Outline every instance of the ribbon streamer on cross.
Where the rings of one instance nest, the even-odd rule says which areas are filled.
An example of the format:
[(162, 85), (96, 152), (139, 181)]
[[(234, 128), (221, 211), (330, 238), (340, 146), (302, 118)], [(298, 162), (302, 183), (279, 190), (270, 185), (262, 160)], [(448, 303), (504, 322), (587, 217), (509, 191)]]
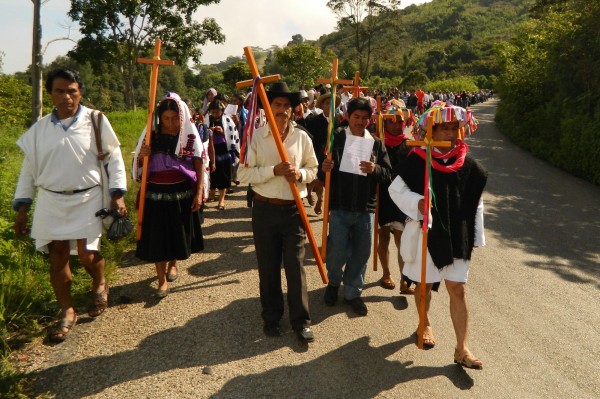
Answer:
[[(279, 154), (282, 162), (290, 162), (281, 139), (278, 128), (263, 84), (280, 80), (280, 75), (274, 75), (261, 78), (250, 46), (244, 47), (244, 53), (254, 79), (258, 78), (258, 82), (255, 87), (257, 92), (252, 95), (258, 94), (260, 99)], [(311, 226), (306, 213), (303, 202), (295, 182), (291, 181), (289, 185), (295, 200), (297, 208), (307, 235), (312, 252), (317, 264), (318, 269), (324, 284), (328, 284), (328, 278), (312, 231)], [(236, 87), (240, 88), (249, 86), (254, 84), (254, 80), (250, 80), (236, 83)]]
[[(344, 80), (338, 79), (338, 59), (334, 58), (332, 62), (331, 78), (321, 78), (317, 79), (317, 83), (327, 84), (331, 84), (331, 91), (327, 139), (325, 149), (325, 155), (328, 160), (332, 160), (332, 153), (331, 153), (333, 141), (335, 124), (335, 114), (336, 86), (339, 84), (351, 84), (354, 82), (350, 80)], [(325, 181), (323, 205), (322, 241), (321, 252), (322, 259), (326, 259), (329, 213), (329, 203), (331, 179), (331, 173), (327, 172), (325, 175)]]
[[(149, 91), (148, 114), (144, 143), (149, 146), (151, 144), (152, 128), (152, 123), (156, 99), (159, 65), (171, 66), (176, 64), (173, 60), (160, 60), (161, 42), (160, 38), (155, 40), (154, 55), (152, 59), (137, 58), (137, 63), (150, 64), (151, 68)], [(145, 199), (148, 171), (149, 156), (143, 158), (143, 164), (140, 188), (140, 194), (137, 218), (136, 239), (139, 241), (142, 235), (142, 227), (145, 205)]]
[(421, 275), (419, 311), (418, 342), (418, 348), (423, 350), (423, 339), (425, 315), (426, 293), (426, 277), (427, 253), (427, 245), (429, 225), (429, 210), (431, 206), (430, 179), (431, 159), (431, 149), (433, 146), (440, 147), (450, 147), (452, 144), (448, 141), (433, 141), (432, 136), (432, 132), (434, 121), (433, 116), (427, 116), (427, 124), (426, 135), (423, 141), (407, 140), (407, 146), (426, 146), (426, 152), (425, 173), (424, 182), (424, 208), (422, 228), (422, 248), (421, 259), (422, 263)]

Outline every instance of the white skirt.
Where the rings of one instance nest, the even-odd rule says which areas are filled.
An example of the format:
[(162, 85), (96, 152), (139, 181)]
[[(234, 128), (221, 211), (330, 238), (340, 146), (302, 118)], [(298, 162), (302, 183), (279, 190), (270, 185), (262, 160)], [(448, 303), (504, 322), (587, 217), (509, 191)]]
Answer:
[[(444, 280), (463, 283), (467, 283), (470, 262), (467, 260), (455, 258), (453, 263), (440, 269), (435, 266), (428, 251), (427, 252), (426, 275), (426, 284), (435, 283)], [(410, 262), (405, 262), (403, 269), (403, 274), (416, 283), (421, 281), (422, 259), (422, 242), (423, 236), (422, 231), (419, 232), (417, 246), (415, 256)], [(402, 238), (404, 240), (404, 234)]]
[(100, 218), (95, 216), (96, 212), (102, 208), (102, 187), (98, 186), (84, 192), (70, 195), (58, 194), (39, 188), (37, 194), (33, 218), (31, 235), (36, 241), (35, 245), (37, 250), (45, 253), (49, 252), (47, 246), (51, 241), (70, 241), (70, 252), (72, 256), (77, 254), (76, 240), (81, 239), (87, 239), (87, 249), (93, 251), (100, 251), (100, 239), (102, 232), (102, 223)]

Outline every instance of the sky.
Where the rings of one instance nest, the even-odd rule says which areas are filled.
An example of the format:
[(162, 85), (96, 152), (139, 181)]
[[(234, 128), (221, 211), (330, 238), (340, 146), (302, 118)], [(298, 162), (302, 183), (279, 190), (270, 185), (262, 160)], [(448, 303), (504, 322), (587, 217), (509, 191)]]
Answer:
[[(220, 45), (210, 44), (202, 47), (203, 53), (201, 64), (213, 64), (224, 60), (229, 56), (242, 56), (244, 47), (248, 46), (259, 47), (267, 49), (273, 45), (285, 46), (294, 34), (301, 34), (305, 39), (312, 40), (318, 39), (322, 35), (334, 31), (336, 26), (336, 17), (326, 5), (327, 0), (222, 0), (217, 4), (199, 7), (195, 17), (199, 20), (209, 17), (215, 18), (226, 37), (225, 43)], [(10, 74), (26, 70), (31, 60), (33, 3), (28, 0), (0, 0), (0, 35), (3, 39), (0, 43), (0, 50), (3, 54), (3, 73)], [(64, 55), (74, 47), (74, 42), (80, 38), (77, 25), (68, 18), (67, 13), (70, 7), (70, 0), (43, 0), (42, 11), (42, 47), (45, 51), (43, 60), (45, 64), (52, 62), (57, 56)], [(414, 4), (422, 4), (432, 0), (402, 0), (402, 7)], [(72, 40), (55, 40), (68, 37)]]

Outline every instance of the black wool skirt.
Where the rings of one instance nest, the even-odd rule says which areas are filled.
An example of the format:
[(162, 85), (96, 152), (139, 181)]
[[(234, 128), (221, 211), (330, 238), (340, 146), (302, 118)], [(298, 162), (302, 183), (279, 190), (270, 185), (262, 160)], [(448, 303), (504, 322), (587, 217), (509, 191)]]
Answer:
[(158, 262), (187, 259), (191, 254), (204, 250), (204, 245), (199, 211), (191, 212), (191, 206), (194, 195), (191, 184), (187, 181), (182, 183), (166, 184), (148, 183), (145, 198), (145, 206), (143, 219), (141, 240), (137, 241), (136, 257), (147, 262)]

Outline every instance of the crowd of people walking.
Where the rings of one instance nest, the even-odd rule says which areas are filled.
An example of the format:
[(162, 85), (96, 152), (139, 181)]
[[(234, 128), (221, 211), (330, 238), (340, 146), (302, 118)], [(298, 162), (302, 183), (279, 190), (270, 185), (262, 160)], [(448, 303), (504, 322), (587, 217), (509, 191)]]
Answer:
[[(235, 93), (230, 97), (210, 87), (197, 107), (171, 91), (158, 101), (151, 133), (142, 131), (133, 159), (132, 178), (138, 180), (147, 172), (147, 182), (143, 191), (144, 214), (135, 254), (139, 259), (155, 264), (157, 278), (156, 297), (165, 298), (179, 274), (177, 263), (204, 249), (202, 210), (209, 205), (226, 212), (226, 195), (242, 183), (248, 184), (248, 197), (252, 207), (252, 231), (260, 283), (258, 289), (264, 333), (270, 337), (280, 336), (284, 302), (280, 268), (285, 270), (290, 323), (301, 341), (314, 342), (304, 266), (306, 231), (290, 186), (294, 185), (317, 216), (325, 212), (323, 190), (327, 190), (329, 222), (326, 263), (328, 283), (323, 298), (325, 305), (336, 306), (341, 288), (343, 300), (358, 316), (366, 316), (369, 310), (362, 298), (374, 231), (379, 232), (378, 254), (383, 270), (379, 284), (386, 289), (398, 289), (400, 295), (414, 295), (417, 304), (421, 302), (420, 285), (426, 284), (426, 310), (432, 295), (443, 279), (450, 297), (450, 312), (456, 337), (454, 360), (465, 367), (480, 369), (484, 364), (470, 352), (467, 344), (468, 312), (465, 290), (473, 248), (484, 245), (482, 193), (488, 176), (480, 163), (471, 157), (464, 139), (475, 131), (477, 123), (468, 106), (492, 97), (493, 92), (432, 92), (391, 89), (357, 94), (323, 85), (293, 91), (283, 82), (276, 82), (265, 91), (277, 126), (268, 125), (253, 93)], [(15, 230), (20, 237), (31, 233), (37, 249), (50, 255), (50, 277), (61, 311), (57, 325), (50, 332), (50, 341), (63, 342), (78, 322), (70, 295), (71, 275), (68, 256), (75, 253), (94, 280), (88, 314), (94, 318), (106, 310), (109, 290), (100, 253), (101, 223), (94, 215), (102, 206), (102, 192), (107, 189), (112, 197), (111, 207), (122, 215), (128, 215), (123, 198), (127, 191), (125, 168), (118, 138), (106, 117), (101, 119), (101, 149), (96, 147), (91, 135), (95, 112), (80, 103), (85, 87), (76, 71), (62, 68), (49, 73), (45, 86), (55, 106), (52, 112), (30, 128), (17, 143), (25, 155), (13, 203), (16, 215)], [(427, 116), (433, 117), (433, 141), (449, 143), (431, 147), (431, 187), (435, 194), (434, 206), (424, 203), (424, 174), (430, 149), (409, 146), (407, 141), (422, 139), (427, 129)], [(427, 281), (420, 281), (421, 252), (414, 249), (422, 244), (421, 224), (428, 221)], [(400, 270), (400, 280), (397, 286), (390, 271), (390, 240), (392, 236)], [(435, 347), (432, 322), (427, 315), (422, 338), (425, 348)], [(278, 134), (289, 160), (281, 161), (273, 135)], [(32, 228), (29, 232), (27, 212), (36, 198)], [(109, 182), (101, 181), (101, 168), (108, 170)]]

